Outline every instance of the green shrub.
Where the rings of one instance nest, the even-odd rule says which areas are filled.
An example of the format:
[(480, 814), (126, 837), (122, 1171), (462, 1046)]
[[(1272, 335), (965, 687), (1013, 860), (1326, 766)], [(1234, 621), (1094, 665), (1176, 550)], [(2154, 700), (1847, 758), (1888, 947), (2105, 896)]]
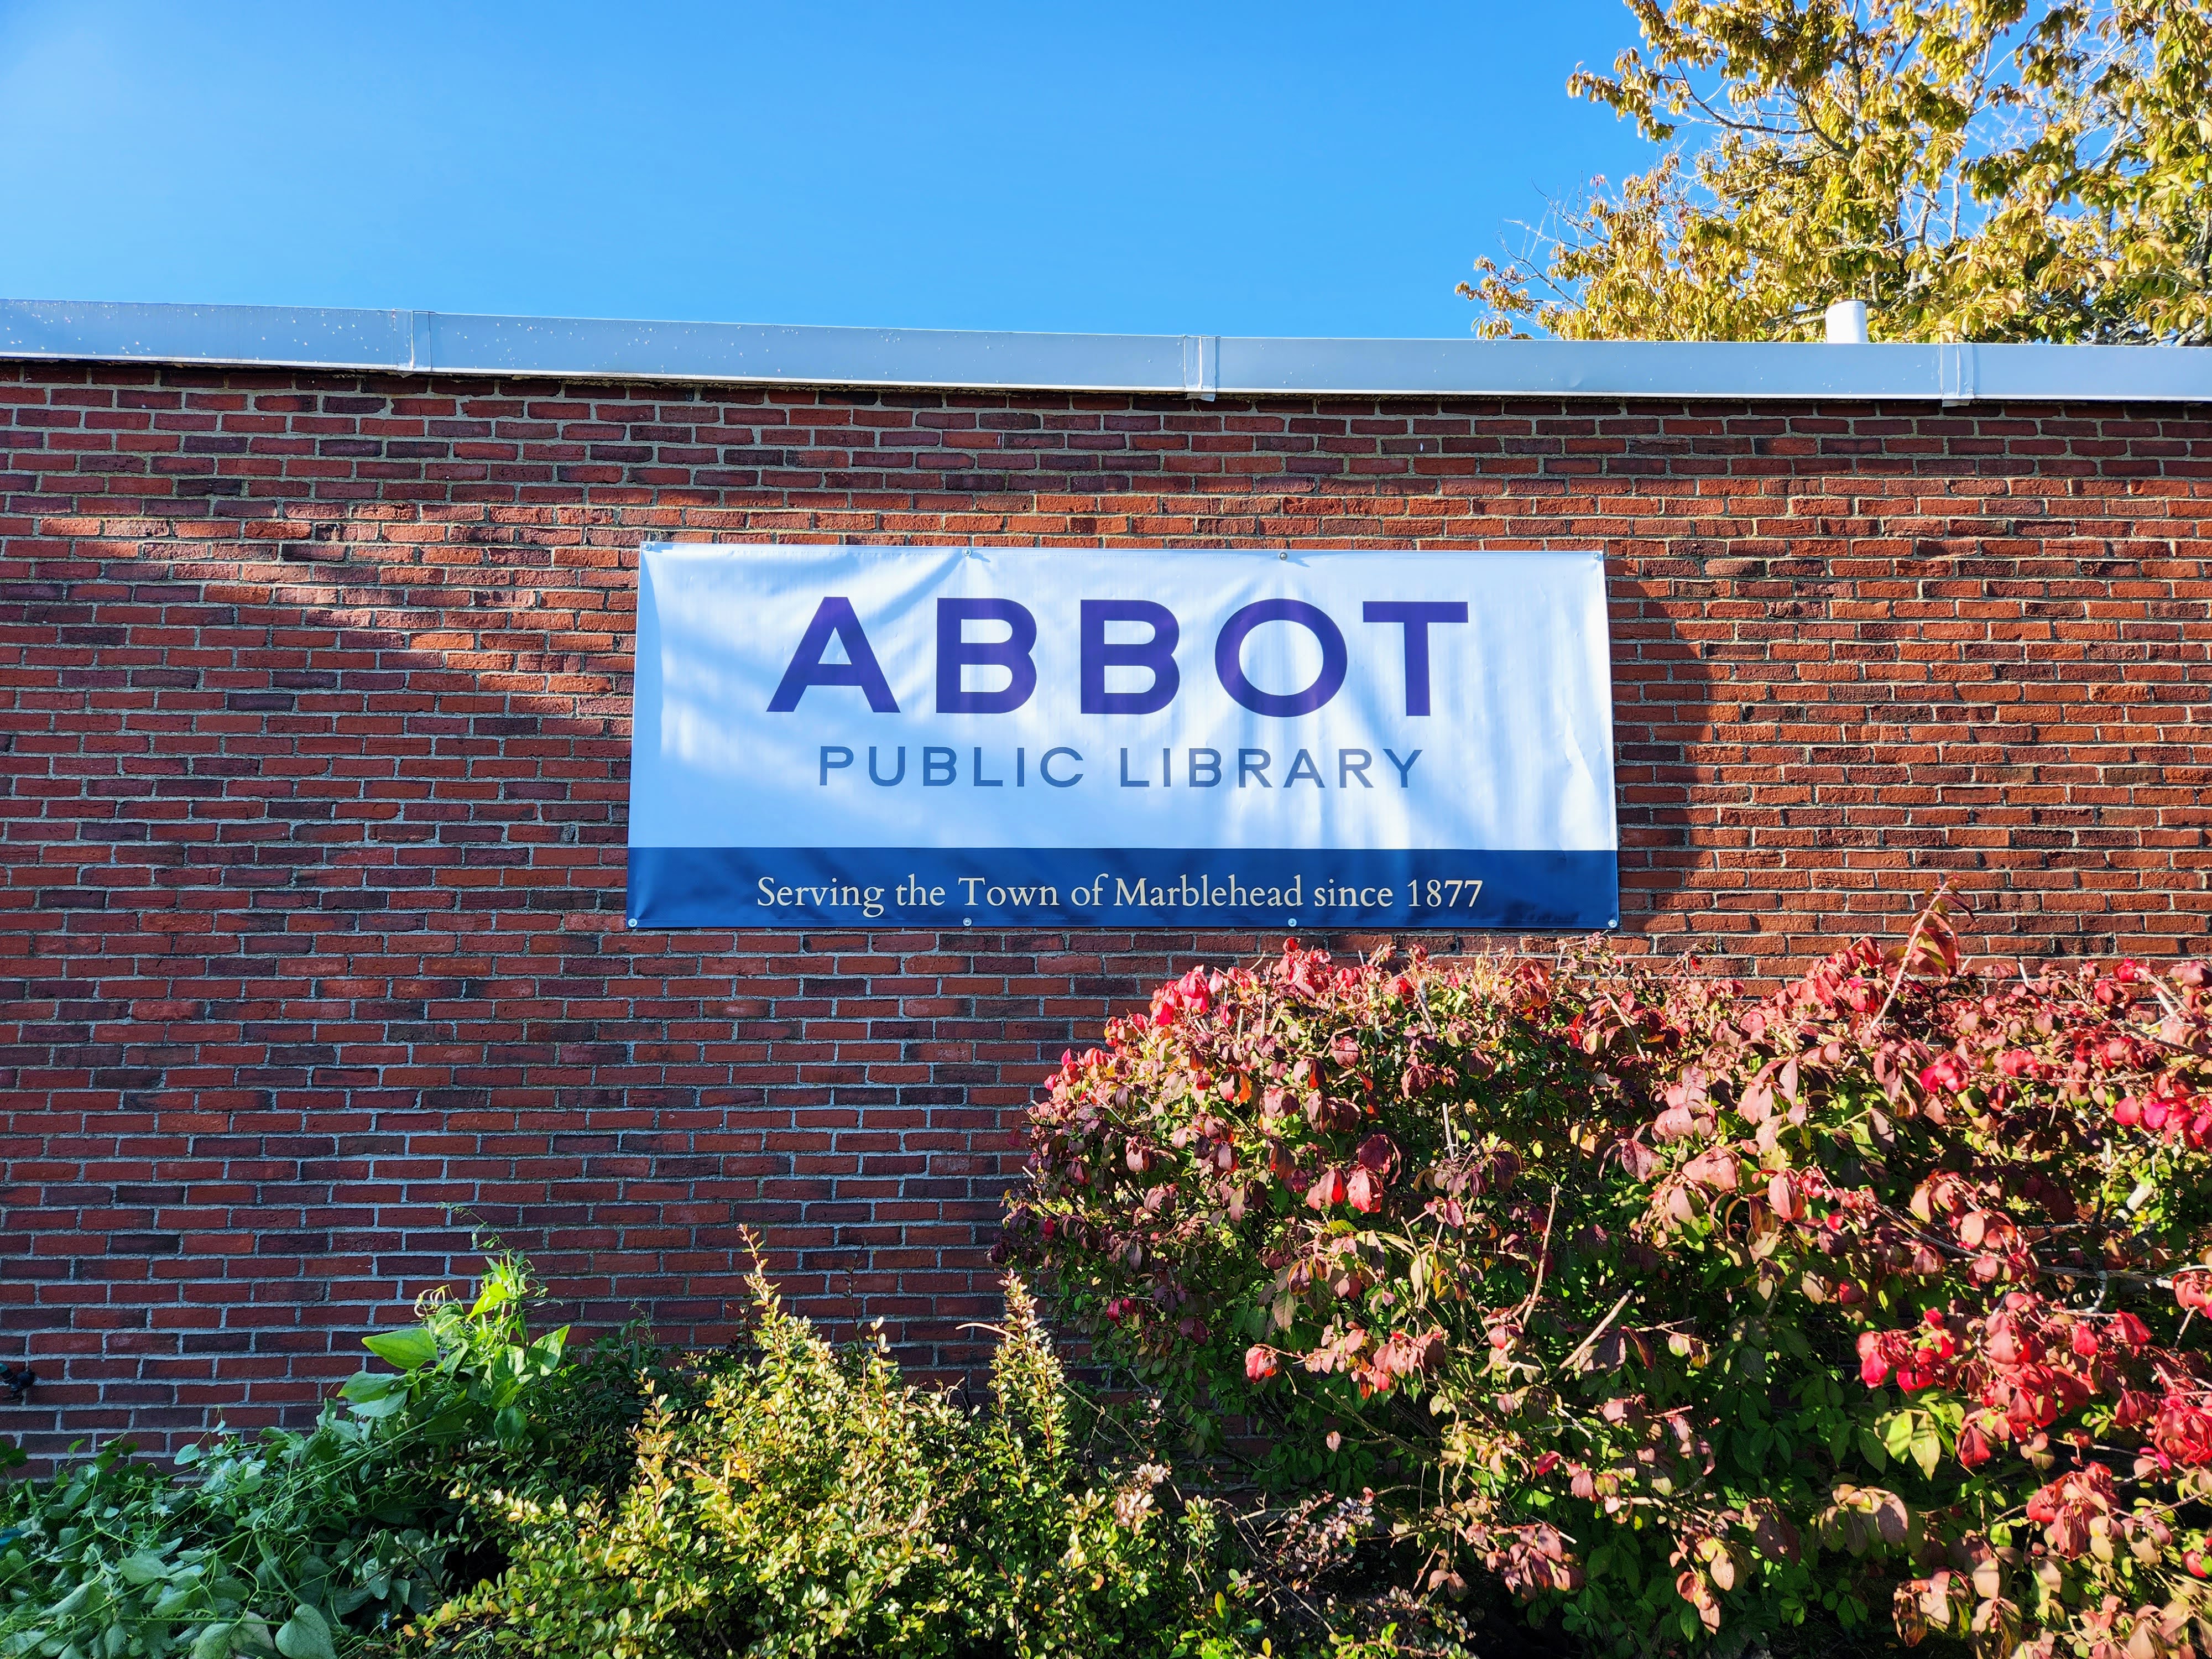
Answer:
[(441, 1606), (416, 1632), (422, 1647), (440, 1655), (646, 1656), (988, 1656), (1233, 1654), (1241, 1638), (1217, 1576), (1219, 1516), (1206, 1502), (1176, 1502), (1165, 1468), (1141, 1462), (1108, 1476), (1087, 1463), (1076, 1404), (1028, 1297), (1015, 1285), (993, 1375), (994, 1410), (963, 1412), (947, 1394), (908, 1387), (878, 1345), (835, 1350), (755, 1276), (760, 1322), (752, 1352), (708, 1365), (681, 1399), (657, 1395), (635, 1434), (635, 1472), (617, 1496), (580, 1500), (477, 1480), (463, 1487), (471, 1510), (501, 1533), (510, 1559), (504, 1573)]
[(488, 1458), (525, 1467), (552, 1449), (554, 1413), (532, 1416), (532, 1398), (561, 1368), (565, 1330), (529, 1342), (523, 1324), (528, 1270), (518, 1256), (493, 1258), (473, 1302), (465, 1307), (437, 1291), (419, 1301), (414, 1326), (365, 1338), (368, 1348), (398, 1369), (354, 1376), (306, 1433), (271, 1431), (251, 1439), (224, 1432), (181, 1454), (173, 1475), (115, 1443), (40, 1481), (18, 1481), (0, 1490), (0, 1654), (13, 1659), (121, 1659), (122, 1656), (279, 1654), (289, 1659), (330, 1659), (340, 1646), (436, 1606), (450, 1558), (466, 1543), (465, 1511), (447, 1495), (457, 1470)]
[(1544, 959), (1371, 959), (1350, 967), (1291, 946), (1270, 966), (1187, 975), (1061, 1069), (1031, 1112), (1032, 1179), (1012, 1202), (1007, 1243), (1111, 1354), (1166, 1389), (1203, 1435), (1223, 1417), (1247, 1419), (1267, 1443), (1261, 1473), (1289, 1493), (1364, 1494), (1349, 1526), (1393, 1548), (1406, 1587), (1423, 1595), (1501, 1584), (1600, 1648), (1735, 1650), (1798, 1627), (1958, 1639), (1987, 1656), (2154, 1659), (2205, 1650), (2212, 1376), (2195, 1310), (2212, 1304), (2212, 1004), (2198, 966), (1983, 979), (1964, 971), (1940, 900), (1899, 951), (1855, 945), (1774, 997), (1591, 947)]

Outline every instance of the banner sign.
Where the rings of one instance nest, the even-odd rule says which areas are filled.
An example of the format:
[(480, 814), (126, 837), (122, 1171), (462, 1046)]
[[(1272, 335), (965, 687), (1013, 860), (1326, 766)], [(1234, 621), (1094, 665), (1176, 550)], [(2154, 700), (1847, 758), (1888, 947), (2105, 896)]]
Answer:
[(1607, 618), (1600, 553), (1113, 550), (648, 544), (643, 550), (635, 695), (628, 895), (631, 926), (731, 927), (1006, 926), (1589, 929), (1618, 922)]

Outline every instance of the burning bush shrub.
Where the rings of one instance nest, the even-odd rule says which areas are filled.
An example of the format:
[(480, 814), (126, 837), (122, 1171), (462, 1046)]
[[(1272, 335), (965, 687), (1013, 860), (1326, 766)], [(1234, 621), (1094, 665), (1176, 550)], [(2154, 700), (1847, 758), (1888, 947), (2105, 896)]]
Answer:
[(1224, 1413), (1248, 1417), (1267, 1439), (1268, 1478), (1290, 1487), (1361, 1493), (1424, 1593), (1457, 1592), (1486, 1574), (1601, 1645), (1739, 1645), (1808, 1620), (1852, 1628), (1887, 1618), (1906, 1644), (1943, 1632), (1989, 1655), (2148, 1658), (2204, 1651), (2212, 1619), (2205, 1528), (2212, 1492), (2212, 1381), (2194, 1310), (2211, 1301), (2212, 1001), (2197, 964), (1986, 979), (1962, 969), (1946, 900), (1938, 898), (1899, 949), (1858, 943), (1762, 1000), (1729, 982), (1580, 947), (1552, 960), (1382, 956), (1347, 966), (1292, 945), (1265, 966), (1188, 973), (1054, 1075), (1030, 1115), (1031, 1179), (1011, 1205), (1006, 1246), (1112, 1353), (1164, 1387), (1205, 1431)]

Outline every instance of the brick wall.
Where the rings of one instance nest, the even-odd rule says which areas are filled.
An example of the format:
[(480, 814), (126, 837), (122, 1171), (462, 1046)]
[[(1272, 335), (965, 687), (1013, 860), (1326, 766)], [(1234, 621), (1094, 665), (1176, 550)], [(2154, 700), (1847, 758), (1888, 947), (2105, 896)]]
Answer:
[(1603, 545), (1610, 556), (1626, 932), (1770, 975), (1850, 933), (1890, 927), (1942, 876), (1972, 895), (1988, 951), (2197, 951), (2207, 917), (2212, 421), (2201, 408), (1834, 406), (903, 395), (0, 365), (0, 1361), (33, 1359), (41, 1381), (0, 1423), (38, 1450), (124, 1429), (169, 1445), (211, 1420), (297, 1419), (404, 1296), (466, 1271), (472, 1221), (530, 1250), (577, 1316), (604, 1323), (640, 1307), (670, 1336), (703, 1342), (728, 1334), (744, 1225), (761, 1230), (785, 1285), (832, 1320), (881, 1316), (924, 1364), (965, 1364), (957, 1324), (992, 1307), (989, 1243), (1013, 1115), (1044, 1063), (1189, 960), (1273, 945), (1248, 934), (633, 934), (621, 922), (633, 546), (653, 538)]

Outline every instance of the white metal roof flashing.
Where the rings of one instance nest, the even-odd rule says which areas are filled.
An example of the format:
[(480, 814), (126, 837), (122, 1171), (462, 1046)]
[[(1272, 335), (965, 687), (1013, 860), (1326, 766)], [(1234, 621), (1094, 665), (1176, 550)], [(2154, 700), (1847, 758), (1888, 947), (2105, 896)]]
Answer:
[(1039, 390), (1193, 396), (1533, 397), (1626, 399), (2212, 402), (2212, 350), (2191, 347), (1574, 342), (1036, 333), (512, 317), (413, 311), (0, 300), (0, 359), (147, 363), (783, 386), (999, 391)]

